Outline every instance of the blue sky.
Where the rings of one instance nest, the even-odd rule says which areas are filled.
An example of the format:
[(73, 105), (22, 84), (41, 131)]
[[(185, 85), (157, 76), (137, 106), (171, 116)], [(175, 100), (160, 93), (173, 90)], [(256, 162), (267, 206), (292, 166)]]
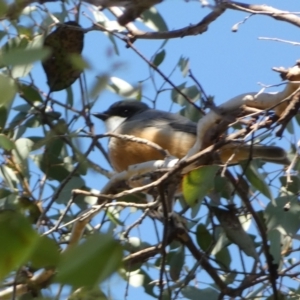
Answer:
[[(194, 75), (202, 85), (207, 94), (214, 96), (216, 103), (220, 104), (241, 93), (261, 90), (259, 83), (266, 85), (278, 84), (280, 80), (279, 76), (270, 68), (282, 66), (287, 67), (294, 65), (299, 56), (299, 48), (285, 43), (259, 40), (258, 37), (265, 37), (296, 41), (299, 36), (299, 29), (289, 24), (275, 20), (266, 16), (252, 16), (245, 23), (240, 25), (238, 32), (234, 33), (230, 29), (237, 23), (243, 21), (248, 14), (241, 12), (228, 10), (223, 15), (210, 25), (208, 31), (201, 35), (169, 40), (165, 47), (166, 53), (166, 59), (159, 67), (162, 72), (168, 76), (181, 56), (190, 59), (190, 67)], [(96, 75), (107, 74), (124, 80), (135, 86), (141, 80), (146, 79), (149, 75), (149, 67), (131, 50), (126, 48), (123, 42), (117, 41), (120, 55), (113, 54), (113, 45), (103, 33), (95, 31), (86, 34), (83, 56), (92, 65), (92, 70), (86, 70), (87, 86), (91, 87)], [(198, 1), (167, 0), (156, 7), (165, 19), (169, 29), (176, 29), (199, 22), (209, 12), (208, 8), (203, 9)], [(150, 59), (159, 48), (163, 41), (143, 40), (138, 40), (133, 44), (145, 56)], [(93, 112), (103, 111), (114, 102), (123, 98), (108, 91), (104, 91), (99, 98), (93, 108)], [(263, 3), (280, 9), (292, 11), (299, 11), (299, 1), (264, 0)], [(106, 180), (103, 176), (90, 172), (86, 179), (90, 188), (100, 189), (105, 184)], [(123, 299), (125, 286), (120, 279), (113, 277), (111, 282), (118, 288), (111, 290), (114, 299)], [(164, 110), (169, 110), (171, 102), (170, 91), (166, 91), (159, 96), (157, 103), (157, 107)], [(47, 92), (46, 78), (38, 64), (33, 71), (38, 86)], [(136, 299), (142, 295), (145, 300), (154, 298), (143, 295), (142, 289), (129, 288), (128, 299)], [(155, 93), (149, 80), (143, 86), (143, 91), (150, 99), (154, 99)], [(174, 84), (178, 85), (187, 80), (181, 76), (179, 69), (170, 77)], [(81, 105), (78, 80), (73, 86), (75, 97), (74, 106)], [(110, 168), (96, 152), (91, 154), (91, 158), (102, 166)], [(56, 100), (65, 101), (67, 92), (61, 91), (52, 95)], [(95, 120), (97, 134), (104, 132), (104, 126), (99, 120)], [(91, 27), (91, 22), (81, 15), (80, 22), (83, 27)], [(49, 4), (50, 11), (59, 11), (57, 4)], [(159, 86), (163, 81), (157, 73), (155, 79)], [(176, 112), (181, 108), (174, 104), (171, 111)], [(122, 64), (119, 69), (111, 69), (115, 64)], [(88, 12), (88, 8), (83, 6), (82, 11)], [(247, 3), (259, 3), (259, 1), (250, 1)], [(298, 135), (293, 138), (298, 141)], [(281, 89), (280, 87), (269, 91)], [(193, 83), (189, 79), (189, 84)], [(170, 88), (167, 83), (166, 88)]]

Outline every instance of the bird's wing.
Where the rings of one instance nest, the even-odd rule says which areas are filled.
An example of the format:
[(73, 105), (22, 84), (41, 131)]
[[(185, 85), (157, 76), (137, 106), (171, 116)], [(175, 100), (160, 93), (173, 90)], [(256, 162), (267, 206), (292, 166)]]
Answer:
[(185, 132), (191, 134), (196, 135), (197, 128), (197, 124), (184, 117), (180, 115), (175, 114), (162, 111), (149, 109), (145, 112), (134, 116), (126, 121), (132, 125), (136, 122), (138, 123), (142, 121), (142, 127), (157, 127), (161, 128), (165, 130), (168, 127), (178, 132)]

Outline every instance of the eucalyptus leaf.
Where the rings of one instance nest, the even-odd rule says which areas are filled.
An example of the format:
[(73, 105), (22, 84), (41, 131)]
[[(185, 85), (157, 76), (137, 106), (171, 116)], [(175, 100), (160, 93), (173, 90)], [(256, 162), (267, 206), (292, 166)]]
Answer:
[(219, 299), (219, 292), (211, 288), (199, 289), (195, 287), (191, 286), (187, 286), (182, 289), (182, 292), (183, 296), (187, 298), (187, 299), (196, 300), (202, 299), (217, 300)]
[(218, 166), (203, 166), (184, 175), (183, 182), (182, 181), (183, 193), (184, 197), (188, 205), (192, 206), (195, 205), (196, 201), (202, 201), (209, 191), (213, 188), (215, 175), (219, 168)]
[(3, 74), (0, 74), (0, 90), (1, 92), (0, 105), (7, 106), (11, 103), (15, 96), (17, 91), (17, 88), (15, 83), (13, 79), (10, 78)]
[(9, 151), (15, 148), (15, 143), (5, 135), (4, 134), (0, 134), (0, 148), (1, 148), (5, 150)]
[(143, 19), (143, 23), (148, 27), (155, 31), (167, 31), (168, 29), (166, 22), (164, 20), (156, 8), (152, 7), (150, 9), (145, 11), (142, 15)]
[(29, 257), (33, 251), (38, 241), (38, 237), (37, 233), (33, 230), (29, 221), (25, 217), (18, 213), (14, 211), (10, 210), (0, 211), (0, 277), (1, 279), (11, 271), (16, 268), (20, 267)]
[(115, 272), (121, 267), (122, 255), (122, 246), (114, 240), (110, 234), (96, 234), (95, 235), (88, 237), (85, 242), (64, 252), (62, 255), (61, 261), (58, 267), (58, 274), (54, 281), (61, 283), (69, 284), (75, 287), (92, 286), (103, 281)]

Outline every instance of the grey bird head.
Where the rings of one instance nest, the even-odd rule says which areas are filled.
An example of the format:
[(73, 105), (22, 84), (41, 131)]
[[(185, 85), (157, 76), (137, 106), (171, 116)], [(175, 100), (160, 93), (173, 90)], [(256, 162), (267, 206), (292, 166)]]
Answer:
[(130, 118), (138, 113), (149, 109), (149, 106), (147, 104), (137, 101), (128, 100), (124, 100), (115, 103), (112, 105), (105, 111), (101, 113), (94, 113), (93, 115), (98, 118), (105, 122), (106, 128), (108, 132), (112, 132), (121, 124), (126, 120)]

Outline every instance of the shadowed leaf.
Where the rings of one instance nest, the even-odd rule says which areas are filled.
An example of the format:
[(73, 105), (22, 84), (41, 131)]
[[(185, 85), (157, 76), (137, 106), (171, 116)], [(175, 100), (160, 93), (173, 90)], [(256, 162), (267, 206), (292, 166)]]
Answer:
[(78, 246), (67, 251), (62, 254), (62, 260), (58, 269), (58, 275), (56, 279), (58, 282), (70, 284), (73, 286), (92, 286), (103, 281), (120, 267), (121, 267), (122, 253), (122, 247), (109, 235), (100, 234), (91, 236), (83, 243)]

